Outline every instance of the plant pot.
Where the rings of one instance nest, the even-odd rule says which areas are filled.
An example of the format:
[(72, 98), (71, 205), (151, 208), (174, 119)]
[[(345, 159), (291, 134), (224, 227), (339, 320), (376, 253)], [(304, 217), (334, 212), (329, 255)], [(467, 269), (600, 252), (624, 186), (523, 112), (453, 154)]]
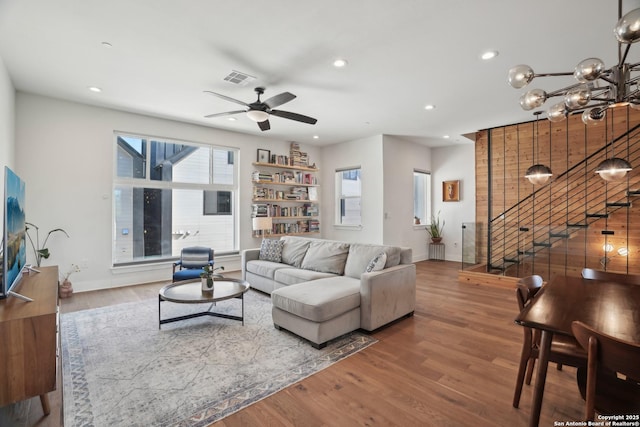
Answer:
[(213, 277), (208, 277), (210, 278), (201, 278), (202, 287), (202, 291), (211, 292), (214, 290), (214, 284)]
[(442, 237), (431, 237), (432, 244), (433, 243), (440, 243), (442, 241)]
[(73, 292), (73, 290), (72, 283), (68, 280), (64, 280), (59, 286), (59, 297), (62, 298), (67, 298), (71, 296)]

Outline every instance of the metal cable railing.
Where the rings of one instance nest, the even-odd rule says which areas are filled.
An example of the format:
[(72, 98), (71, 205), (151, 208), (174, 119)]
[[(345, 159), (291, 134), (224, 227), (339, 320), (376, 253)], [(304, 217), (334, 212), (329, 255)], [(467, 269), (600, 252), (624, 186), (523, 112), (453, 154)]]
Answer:
[(489, 242), (492, 247), (488, 269), (504, 271), (513, 266), (517, 266), (528, 258), (533, 264), (536, 254), (562, 243), (578, 230), (588, 228), (590, 224), (606, 218), (615, 211), (629, 206), (629, 196), (637, 195), (640, 177), (636, 176), (624, 181), (607, 183), (604, 193), (589, 190), (603, 185), (602, 179), (594, 172), (595, 166), (605, 159), (610, 151), (617, 153), (624, 152), (629, 162), (636, 165), (640, 164), (640, 123), (554, 178), (550, 183), (536, 190), (491, 220)]

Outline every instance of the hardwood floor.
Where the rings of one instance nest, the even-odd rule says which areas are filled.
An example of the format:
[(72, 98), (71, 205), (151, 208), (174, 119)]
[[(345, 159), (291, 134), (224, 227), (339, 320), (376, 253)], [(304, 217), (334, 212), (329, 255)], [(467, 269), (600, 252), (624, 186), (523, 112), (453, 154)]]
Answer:
[[(298, 383), (214, 424), (219, 427), (250, 426), (346, 426), (355, 425), (380, 426), (527, 426), (533, 386), (524, 386), (519, 410), (511, 406), (522, 337), (522, 329), (513, 323), (517, 308), (514, 290), (457, 282), (457, 273), (460, 263), (425, 261), (417, 263), (417, 306), (414, 316), (396, 323), (375, 333), (378, 343)], [(549, 368), (541, 417), (540, 426), (552, 426), (555, 421), (580, 420), (584, 404), (575, 383), (575, 369), (565, 366), (562, 371)], [(162, 283), (75, 294), (72, 298), (60, 301), (62, 313), (140, 299), (155, 298)], [(31, 399), (29, 417), (20, 426), (59, 427), (61, 394), (59, 390), (50, 395), (53, 414), (43, 418), (38, 399)]]

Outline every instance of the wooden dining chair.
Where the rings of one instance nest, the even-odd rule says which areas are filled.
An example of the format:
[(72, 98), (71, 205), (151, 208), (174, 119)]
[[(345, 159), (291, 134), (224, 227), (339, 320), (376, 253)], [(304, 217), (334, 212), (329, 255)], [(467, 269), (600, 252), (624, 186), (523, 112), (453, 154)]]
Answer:
[[(513, 401), (513, 407), (518, 408), (524, 382), (530, 384), (536, 360), (539, 354), (540, 336), (540, 331), (523, 326), (524, 335), (515, 391)], [(563, 364), (575, 367), (586, 366), (587, 354), (574, 338), (558, 334), (554, 334), (548, 361), (557, 363), (560, 370)], [(543, 285), (543, 278), (537, 275), (533, 275), (519, 279), (516, 290), (516, 296), (520, 312), (529, 305), (534, 297)]]
[(600, 332), (581, 322), (575, 320), (572, 324), (572, 330), (577, 340), (588, 353), (588, 361), (586, 371), (586, 382), (582, 376), (578, 376), (578, 383), (585, 398), (585, 420), (593, 420), (595, 411), (601, 414), (615, 415), (634, 414), (640, 414), (640, 344), (623, 341)]
[(640, 285), (640, 275), (627, 274), (604, 271), (587, 268), (582, 269), (582, 277), (586, 279), (595, 280), (604, 280), (613, 282), (629, 284)]

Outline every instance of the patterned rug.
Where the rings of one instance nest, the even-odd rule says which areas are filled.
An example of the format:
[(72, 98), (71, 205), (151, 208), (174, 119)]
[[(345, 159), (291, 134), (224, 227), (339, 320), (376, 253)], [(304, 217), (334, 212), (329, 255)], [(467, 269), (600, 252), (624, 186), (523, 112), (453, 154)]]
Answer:
[[(158, 303), (157, 299), (65, 314), (61, 317), (63, 372), (64, 426), (206, 426), (309, 376), (375, 343), (375, 338), (356, 332), (332, 341), (322, 350), (315, 349), (307, 342), (292, 334), (274, 329), (271, 317), (271, 303), (269, 297), (251, 289), (245, 296), (245, 325), (238, 321), (206, 316), (162, 325), (158, 330)], [(189, 312), (205, 311), (208, 306), (162, 302), (162, 318), (179, 316)], [(214, 310), (239, 315), (242, 301), (235, 299), (218, 303)]]

